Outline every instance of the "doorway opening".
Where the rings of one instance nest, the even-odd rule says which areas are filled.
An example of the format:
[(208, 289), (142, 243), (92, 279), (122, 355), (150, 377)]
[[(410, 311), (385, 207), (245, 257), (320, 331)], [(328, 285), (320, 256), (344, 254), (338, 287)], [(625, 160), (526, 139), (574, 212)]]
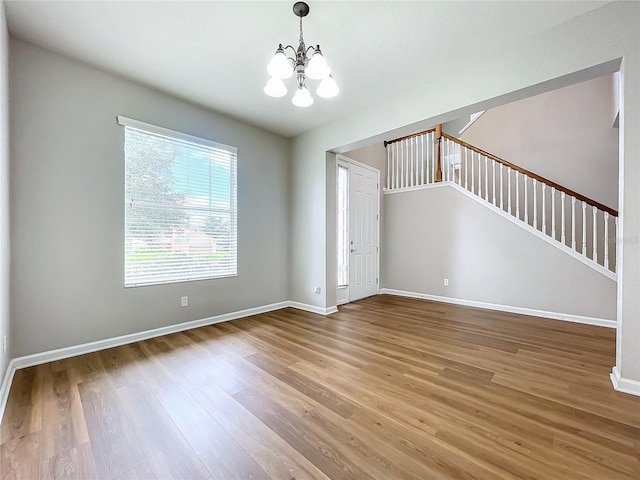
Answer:
[(380, 182), (380, 170), (338, 154), (337, 161), (337, 277), (337, 304), (343, 304), (374, 295), (379, 293)]

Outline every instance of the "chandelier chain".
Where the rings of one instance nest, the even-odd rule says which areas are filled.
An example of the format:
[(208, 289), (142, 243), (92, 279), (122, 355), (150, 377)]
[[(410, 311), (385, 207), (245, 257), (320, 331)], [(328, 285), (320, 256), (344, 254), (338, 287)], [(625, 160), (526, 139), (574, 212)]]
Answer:
[(302, 17), (300, 17), (299, 24), (300, 32), (299, 39), (299, 43), (302, 44), (303, 42), (303, 38), (302, 21)]

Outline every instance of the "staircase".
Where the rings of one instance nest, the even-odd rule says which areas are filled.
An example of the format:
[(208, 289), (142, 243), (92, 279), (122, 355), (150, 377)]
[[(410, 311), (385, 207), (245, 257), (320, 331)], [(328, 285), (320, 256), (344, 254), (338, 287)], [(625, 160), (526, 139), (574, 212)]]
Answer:
[(492, 208), (581, 261), (612, 279), (616, 279), (616, 244), (618, 221), (618, 212), (567, 188), (444, 133), (440, 126), (409, 136), (386, 142), (387, 170), (385, 194), (418, 189), (443, 182), (469, 193), (477, 200)]

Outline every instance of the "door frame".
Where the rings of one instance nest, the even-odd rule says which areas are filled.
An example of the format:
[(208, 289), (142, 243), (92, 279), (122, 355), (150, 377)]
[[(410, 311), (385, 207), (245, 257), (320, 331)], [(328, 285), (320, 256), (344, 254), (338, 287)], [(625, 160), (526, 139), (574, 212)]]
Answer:
[[(381, 190), (380, 182), (381, 174), (380, 170), (374, 167), (352, 159), (341, 154), (336, 154), (336, 187), (338, 181), (338, 169), (340, 165), (347, 167), (349, 176), (349, 184), (350, 182), (350, 166), (354, 165), (370, 171), (376, 174), (377, 182), (377, 192), (375, 205), (376, 207), (377, 224), (376, 243), (376, 294), (380, 294), (380, 244), (381, 222), (380, 208)], [(346, 299), (336, 301), (337, 305), (347, 304), (351, 302), (350, 293), (350, 285), (346, 286)], [(347, 229), (349, 228), (350, 220), (350, 208), (349, 199), (350, 195), (347, 195)], [(338, 243), (338, 230), (336, 227), (336, 246)], [(341, 289), (340, 286), (336, 285), (336, 294)], [(337, 187), (336, 189), (336, 198), (338, 193)], [(337, 201), (336, 208), (337, 210)], [(336, 261), (337, 263), (337, 254)]]

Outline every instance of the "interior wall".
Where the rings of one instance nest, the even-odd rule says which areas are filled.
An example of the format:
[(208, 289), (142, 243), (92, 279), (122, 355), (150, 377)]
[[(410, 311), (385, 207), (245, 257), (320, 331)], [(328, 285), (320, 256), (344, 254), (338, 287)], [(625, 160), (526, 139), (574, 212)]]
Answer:
[[(9, 66), (8, 54), (9, 40), (5, 14), (5, 3), (0, 1), (0, 379), (3, 378), (9, 362), (11, 352), (10, 317), (10, 241), (9, 226), (10, 222), (9, 201)], [(6, 335), (7, 347), (3, 352), (2, 342)]]
[(327, 216), (335, 216), (335, 212), (327, 209), (326, 195), (335, 196), (335, 190), (326, 189), (325, 164), (327, 151), (343, 152), (368, 144), (399, 136), (459, 117), (466, 112), (483, 110), (613, 72), (620, 67), (623, 78), (619, 146), (622, 162), (620, 166), (620, 247), (618, 251), (618, 367), (623, 377), (640, 383), (640, 297), (636, 294), (640, 289), (640, 207), (640, 94), (640, 60), (637, 47), (640, 41), (637, 25), (640, 20), (640, 5), (636, 2), (613, 2), (505, 49), (498, 54), (485, 56), (472, 65), (444, 65), (435, 70), (432, 77), (422, 79), (416, 89), (369, 107), (293, 139), (291, 245), (292, 300), (312, 302), (319, 307), (326, 307), (326, 298), (308, 295), (315, 284), (335, 285), (335, 280), (327, 276), (328, 262), (335, 262), (335, 258), (327, 258), (326, 242), (335, 242), (335, 231), (328, 231)]
[[(12, 316), (13, 356), (20, 356), (142, 331), (288, 300), (288, 269), (290, 140), (173, 98), (16, 39), (10, 39), (12, 189), (11, 222), (12, 254)], [(238, 277), (131, 288), (123, 288), (124, 240), (124, 129), (115, 122), (117, 114), (238, 147)], [(180, 296), (189, 295), (189, 307), (180, 307)]]
[(611, 74), (490, 109), (477, 119), (461, 136), (462, 140), (582, 194), (616, 210), (618, 205), (618, 129), (613, 127), (612, 111), (615, 100), (612, 77), (615, 75)]
[[(383, 195), (387, 217), (383, 227), (386, 248), (383, 255), (384, 277), (381, 285), (385, 288), (557, 313), (583, 316), (616, 321), (616, 282), (599, 273), (465, 195), (448, 184), (416, 191)], [(445, 277), (450, 285), (443, 286)]]

